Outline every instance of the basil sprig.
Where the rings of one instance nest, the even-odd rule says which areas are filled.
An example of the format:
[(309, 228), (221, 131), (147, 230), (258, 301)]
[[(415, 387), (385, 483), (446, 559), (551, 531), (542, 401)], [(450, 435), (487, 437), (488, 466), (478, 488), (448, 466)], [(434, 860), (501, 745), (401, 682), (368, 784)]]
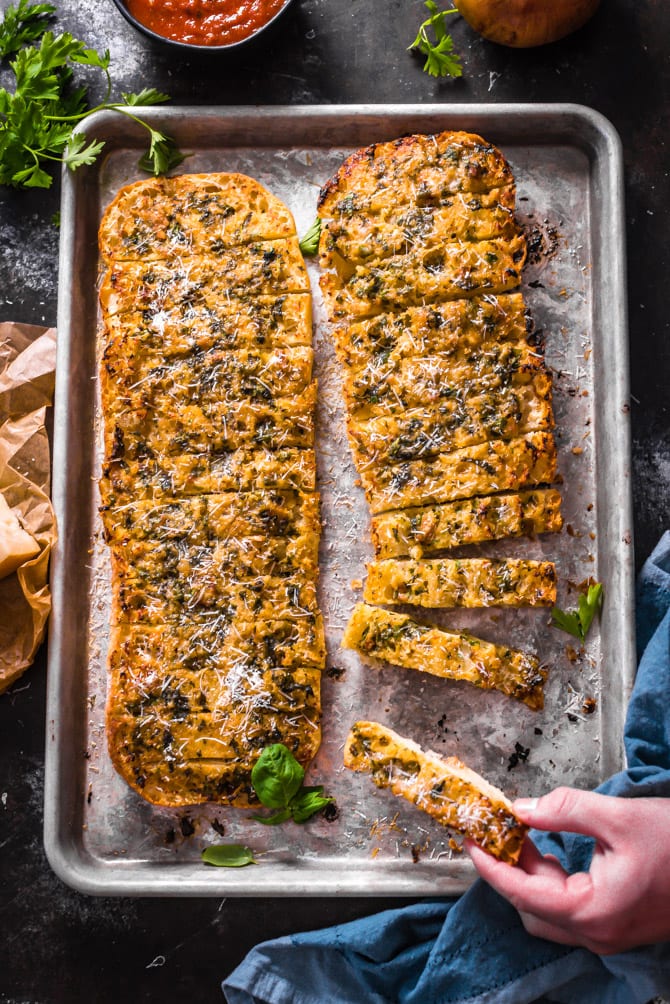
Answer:
[(297, 823), (303, 823), (334, 800), (330, 796), (323, 796), (323, 786), (303, 786), (304, 770), (285, 745), (278, 743), (265, 748), (252, 770), (251, 780), (255, 791), (261, 803), (266, 807), (275, 811), (269, 815), (254, 815), (254, 819), (266, 825), (277, 825), (291, 819)]

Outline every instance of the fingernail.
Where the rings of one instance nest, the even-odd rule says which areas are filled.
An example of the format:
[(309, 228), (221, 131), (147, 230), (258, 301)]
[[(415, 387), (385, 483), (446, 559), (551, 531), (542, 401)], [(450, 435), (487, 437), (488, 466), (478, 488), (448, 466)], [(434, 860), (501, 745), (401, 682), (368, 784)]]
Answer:
[(538, 806), (538, 797), (534, 798), (521, 798), (514, 801), (513, 808), (516, 813), (523, 814), (528, 814), (533, 812)]

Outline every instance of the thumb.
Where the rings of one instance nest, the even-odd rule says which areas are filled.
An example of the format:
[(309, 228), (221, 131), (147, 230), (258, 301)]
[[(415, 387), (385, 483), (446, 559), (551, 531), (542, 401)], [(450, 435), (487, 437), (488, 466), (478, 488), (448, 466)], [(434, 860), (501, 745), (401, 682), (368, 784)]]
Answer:
[(560, 787), (546, 795), (536, 799), (517, 799), (513, 805), (513, 810), (524, 822), (537, 829), (544, 830), (561, 830), (595, 837), (604, 844), (610, 844), (620, 832), (622, 823), (621, 804), (623, 800), (608, 796), (566, 787)]

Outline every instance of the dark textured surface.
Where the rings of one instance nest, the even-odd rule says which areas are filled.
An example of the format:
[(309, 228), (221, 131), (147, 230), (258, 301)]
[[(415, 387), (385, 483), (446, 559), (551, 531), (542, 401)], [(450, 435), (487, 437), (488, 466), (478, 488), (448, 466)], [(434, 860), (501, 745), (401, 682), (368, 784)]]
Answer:
[[(169, 92), (175, 103), (233, 104), (374, 102), (573, 101), (590, 105), (609, 117), (621, 134), (625, 151), (628, 244), (635, 528), (638, 566), (668, 522), (670, 451), (667, 384), (670, 373), (670, 322), (664, 299), (670, 264), (670, 154), (670, 63), (666, 46), (670, 33), (670, 6), (663, 0), (605, 0), (593, 21), (571, 38), (539, 51), (508, 51), (476, 38), (459, 18), (453, 21), (454, 40), (463, 57), (465, 74), (461, 81), (434, 81), (421, 72), (421, 61), (405, 52), (424, 10), (418, 0), (297, 0), (271, 38), (234, 60), (183, 58), (166, 49), (152, 47), (123, 21), (110, 0), (60, 2), (59, 24), (98, 48), (111, 48), (113, 77), (119, 92), (153, 85)], [(222, 1000), (217, 982), (260, 939), (353, 918), (395, 903), (369, 900), (91, 900), (70, 891), (51, 873), (43, 855), (41, 828), (44, 747), (45, 659), (43, 651), (35, 667), (0, 703), (0, 1000), (21, 1004)], [(59, 205), (57, 187), (48, 193), (1, 193), (0, 319), (56, 323), (57, 231), (50, 220)]]

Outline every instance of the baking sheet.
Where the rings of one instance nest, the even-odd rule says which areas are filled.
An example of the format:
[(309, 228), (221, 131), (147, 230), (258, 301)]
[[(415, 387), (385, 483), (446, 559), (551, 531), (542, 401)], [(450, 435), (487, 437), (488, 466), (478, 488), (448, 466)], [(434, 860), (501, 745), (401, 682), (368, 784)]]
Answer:
[[(369, 516), (346, 445), (339, 376), (318, 291), (316, 266), (309, 263), (315, 301), (315, 343), (319, 398), (317, 450), (323, 521), (320, 598), (327, 629), (328, 663), (323, 689), (323, 745), (306, 778), (336, 797), (339, 815), (331, 822), (321, 816), (302, 826), (263, 827), (243, 811), (213, 805), (172, 811), (148, 805), (115, 774), (106, 752), (104, 732), (105, 669), (109, 616), (109, 563), (97, 512), (101, 441), (97, 378), (96, 232), (102, 210), (119, 187), (142, 176), (136, 166), (146, 138), (128, 119), (109, 113), (96, 114), (84, 124), (87, 134), (107, 141), (103, 162), (64, 177), (53, 491), (61, 540), (53, 567), (48, 710), (45, 844), (52, 866), (65, 881), (86, 893), (143, 895), (415, 895), (459, 892), (475, 877), (468, 859), (455, 852), (445, 831), (433, 820), (342, 767), (342, 746), (350, 724), (358, 718), (376, 719), (442, 754), (456, 754), (513, 796), (539, 794), (561, 783), (590, 788), (622, 765), (622, 719), (634, 669), (627, 365), (621, 157), (617, 136), (603, 117), (577, 106), (460, 106), (303, 108), (167, 109), (146, 116), (191, 153), (180, 171), (240, 171), (255, 177), (290, 206), (301, 234), (313, 223), (319, 187), (354, 147), (416, 131), (469, 128), (502, 147), (517, 180), (519, 214), (533, 248), (522, 286), (537, 327), (545, 333), (547, 363), (554, 372), (559, 467), (563, 480), (565, 531), (533, 541), (505, 541), (457, 552), (555, 559), (559, 575), (559, 606), (576, 606), (575, 585), (591, 577), (605, 582), (605, 606), (582, 654), (572, 638), (550, 627), (547, 610), (433, 611), (426, 619), (537, 652), (550, 669), (544, 712), (537, 713), (499, 694), (383, 665), (371, 666), (338, 645), (369, 559)], [(243, 869), (212, 869), (200, 863), (201, 848), (222, 841), (252, 846), (260, 864)]]

